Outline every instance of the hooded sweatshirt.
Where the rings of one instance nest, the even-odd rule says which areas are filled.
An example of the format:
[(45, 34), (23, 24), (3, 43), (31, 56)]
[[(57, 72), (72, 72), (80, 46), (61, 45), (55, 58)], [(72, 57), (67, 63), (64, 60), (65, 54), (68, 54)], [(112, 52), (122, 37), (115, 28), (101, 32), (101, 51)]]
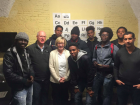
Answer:
[(88, 81), (87, 82), (87, 88), (92, 87), (94, 75), (92, 69), (91, 62), (88, 56), (86, 51), (80, 50), (78, 53), (77, 58), (75, 61), (71, 55), (68, 59), (68, 61), (70, 70), (71, 80), (71, 84), (75, 86), (76, 87), (78, 87), (78, 82), (84, 80)]

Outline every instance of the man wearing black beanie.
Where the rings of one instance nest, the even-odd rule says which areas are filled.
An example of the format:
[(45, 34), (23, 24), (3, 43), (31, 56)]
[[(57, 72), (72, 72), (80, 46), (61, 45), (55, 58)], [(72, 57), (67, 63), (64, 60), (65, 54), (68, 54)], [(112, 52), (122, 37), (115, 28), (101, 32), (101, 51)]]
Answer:
[(71, 38), (68, 42), (69, 45), (71, 42), (75, 42), (78, 43), (78, 47), (81, 51), (82, 50), (86, 51), (89, 57), (91, 57), (90, 51), (85, 41), (81, 40), (79, 36), (80, 35), (80, 31), (78, 26), (77, 26), (73, 27), (73, 29), (71, 31)]
[(97, 100), (95, 99), (97, 99), (100, 87), (103, 85), (103, 104), (101, 105), (111, 105), (111, 99), (113, 90), (113, 86), (115, 82), (114, 83), (113, 73), (113, 69), (115, 57), (117, 50), (118, 52), (118, 47), (110, 42), (111, 39), (113, 35), (113, 31), (109, 27), (105, 27), (103, 28), (102, 28), (100, 32), (101, 42), (99, 44), (95, 45), (94, 51), (93, 54), (93, 58), (92, 60), (97, 70), (96, 69), (96, 74), (94, 80), (93, 90), (94, 90), (93, 100), (94, 105), (97, 105)]

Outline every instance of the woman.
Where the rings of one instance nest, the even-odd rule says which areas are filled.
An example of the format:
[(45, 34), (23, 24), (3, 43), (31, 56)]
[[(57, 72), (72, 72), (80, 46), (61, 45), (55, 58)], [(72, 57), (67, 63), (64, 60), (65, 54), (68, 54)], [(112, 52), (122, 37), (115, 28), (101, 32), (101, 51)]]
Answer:
[(54, 50), (50, 53), (49, 66), (51, 74), (50, 79), (52, 87), (52, 91), (53, 105), (67, 105), (68, 99), (68, 93), (69, 79), (70, 69), (69, 71), (68, 61), (67, 59), (70, 55), (69, 51), (63, 48), (66, 46), (66, 42), (65, 38), (61, 37), (58, 37), (55, 42), (55, 44), (57, 48), (58, 49)]

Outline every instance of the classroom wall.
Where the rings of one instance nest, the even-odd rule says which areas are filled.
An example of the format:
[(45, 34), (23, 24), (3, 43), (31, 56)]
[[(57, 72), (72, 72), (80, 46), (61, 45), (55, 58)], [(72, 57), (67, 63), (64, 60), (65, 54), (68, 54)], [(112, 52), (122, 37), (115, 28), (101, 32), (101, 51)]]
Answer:
[[(5, 0), (0, 0), (1, 4), (5, 4), (5, 6), (10, 4), (6, 2), (11, 2), (12, 7), (7, 9), (7, 13), (9, 14), (7, 15), (0, 15), (0, 32), (25, 32), (29, 35), (30, 41), (29, 40), (29, 45), (35, 42), (36, 38), (36, 35), (38, 31), (42, 30), (46, 32), (48, 38), (54, 33), (53, 30), (53, 13), (70, 13), (71, 15), (71, 19), (73, 20), (80, 19), (84, 19), (88, 20), (93, 19), (103, 19), (104, 21), (104, 26), (107, 27), (111, 27), (114, 33), (112, 40), (117, 38), (116, 33), (117, 28), (121, 26), (125, 27), (130, 31), (134, 32), (136, 34), (136, 38), (138, 39), (139, 28), (138, 27), (138, 19), (136, 16), (137, 13), (134, 12), (134, 10), (130, 4), (133, 4), (132, 0), (129, 2), (131, 0), (14, 0), (7, 0), (3, 2)], [(138, 41), (137, 39), (134, 45), (138, 45)], [(2, 14), (3, 11), (0, 11), (0, 14)], [(138, 1), (139, 0), (134, 0), (134, 2)], [(139, 7), (139, 5), (136, 6)]]

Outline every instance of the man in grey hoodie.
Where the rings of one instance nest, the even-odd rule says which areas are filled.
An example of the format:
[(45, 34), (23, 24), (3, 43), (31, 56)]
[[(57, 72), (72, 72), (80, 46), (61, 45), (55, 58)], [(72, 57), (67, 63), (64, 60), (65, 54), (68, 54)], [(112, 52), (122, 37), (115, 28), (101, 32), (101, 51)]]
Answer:
[(75, 105), (82, 105), (82, 92), (83, 92), (86, 87), (87, 89), (86, 105), (91, 105), (92, 103), (92, 96), (94, 92), (92, 91), (93, 77), (94, 77), (91, 64), (90, 58), (88, 56), (86, 51), (80, 50), (79, 52), (78, 45), (79, 44), (72, 42), (69, 46), (69, 50), (71, 55), (68, 59), (69, 67), (70, 69), (71, 83), (74, 87), (75, 97)]

